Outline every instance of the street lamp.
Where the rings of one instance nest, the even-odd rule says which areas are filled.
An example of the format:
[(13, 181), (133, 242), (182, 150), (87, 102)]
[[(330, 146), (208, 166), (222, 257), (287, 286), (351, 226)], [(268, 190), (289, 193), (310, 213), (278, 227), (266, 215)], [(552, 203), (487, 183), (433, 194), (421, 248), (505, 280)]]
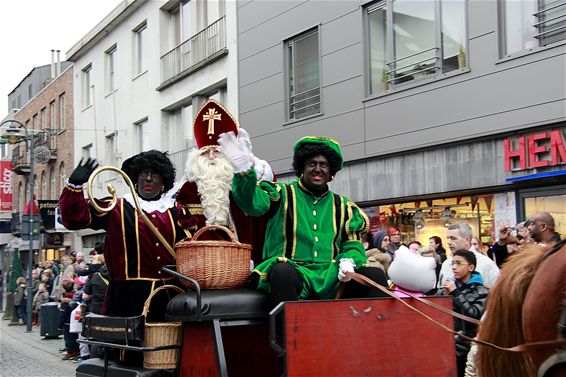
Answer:
[[(30, 214), (28, 219), (29, 225), (29, 242), (28, 255), (27, 274), (28, 278), (27, 287), (27, 295), (26, 308), (27, 312), (26, 325), (26, 332), (32, 332), (32, 309), (33, 295), (32, 278), (34, 226), (33, 228), (34, 216), (34, 136), (30, 133), (25, 125), (19, 121), (14, 119), (9, 119), (0, 123), (0, 137), (7, 140), (11, 144), (15, 144), (24, 141), (28, 150), (30, 160), (29, 187), (30, 209)], [(1, 127), (8, 123), (16, 123), (20, 127)], [(22, 135), (22, 127), (24, 131)]]

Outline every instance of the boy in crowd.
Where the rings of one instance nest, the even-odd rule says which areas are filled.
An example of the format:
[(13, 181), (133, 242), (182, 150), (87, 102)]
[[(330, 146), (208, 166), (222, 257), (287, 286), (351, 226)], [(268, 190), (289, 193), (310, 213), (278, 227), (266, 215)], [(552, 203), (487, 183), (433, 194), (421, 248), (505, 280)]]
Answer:
[[(477, 263), (475, 254), (471, 251), (461, 249), (455, 251), (452, 258), (452, 271), (455, 279), (446, 279), (441, 286), (445, 290), (452, 296), (454, 311), (479, 320), (483, 314), (486, 300), (489, 290), (483, 285), (483, 281), (479, 272), (475, 271), (476, 263)], [(470, 349), (470, 342), (459, 336), (455, 336), (458, 377), (464, 376), (467, 355)], [(456, 331), (461, 332), (465, 335), (473, 338), (476, 334), (477, 326), (460, 319), (455, 318), (454, 326)]]

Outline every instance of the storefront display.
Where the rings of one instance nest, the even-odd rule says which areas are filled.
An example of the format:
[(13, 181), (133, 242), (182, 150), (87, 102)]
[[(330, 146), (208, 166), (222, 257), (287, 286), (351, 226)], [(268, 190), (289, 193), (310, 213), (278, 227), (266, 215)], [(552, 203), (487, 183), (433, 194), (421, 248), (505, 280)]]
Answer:
[(429, 237), (438, 236), (443, 240), (443, 245), (446, 245), (446, 227), (450, 224), (462, 221), (468, 223), (471, 227), (475, 236), (479, 236), (484, 244), (490, 244), (494, 236), (494, 194), (484, 194), (475, 196), (465, 196), (399, 203), (385, 205), (362, 207), (372, 223), (372, 232), (382, 229), (386, 230), (393, 226), (399, 229), (402, 235), (402, 243), (407, 244), (412, 240), (416, 240), (426, 246), (429, 242)]

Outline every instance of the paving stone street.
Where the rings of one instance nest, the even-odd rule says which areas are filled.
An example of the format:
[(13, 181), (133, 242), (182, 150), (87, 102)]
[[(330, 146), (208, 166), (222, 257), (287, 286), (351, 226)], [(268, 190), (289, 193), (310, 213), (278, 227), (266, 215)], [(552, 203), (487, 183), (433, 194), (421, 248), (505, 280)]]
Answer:
[(58, 350), (64, 346), (62, 337), (55, 339), (45, 339), (40, 336), (40, 331), (38, 327), (34, 327), (31, 333), (26, 332), (26, 326), (8, 326), (10, 321), (0, 319), (0, 377), (71, 377), (75, 375), (75, 369), (78, 364), (74, 362), (61, 360), (62, 355)]

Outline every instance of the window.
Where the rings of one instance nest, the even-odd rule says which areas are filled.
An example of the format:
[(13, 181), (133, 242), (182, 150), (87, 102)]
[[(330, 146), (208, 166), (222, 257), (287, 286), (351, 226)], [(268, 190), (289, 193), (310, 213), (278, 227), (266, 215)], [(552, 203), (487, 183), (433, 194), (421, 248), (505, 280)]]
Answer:
[(33, 96), (32, 84), (28, 84), (28, 100), (32, 98)]
[(59, 96), (59, 122), (60, 120), (59, 126), (59, 130), (65, 130), (66, 126), (65, 106), (65, 95), (64, 93)]
[(40, 112), (40, 116), (41, 122), (40, 128), (43, 129), (48, 128), (47, 123), (47, 112), (46, 108), (42, 108)]
[(88, 107), (92, 105), (91, 88), (91, 81), (92, 65), (89, 64), (89, 65), (82, 70), (82, 88), (83, 106), (84, 108)]
[(502, 27), (503, 43), (503, 55), (507, 55), (541, 46), (543, 46), (566, 39), (566, 0), (505, 0), (503, 3), (503, 23)]
[(50, 121), (49, 126), (51, 132), (50, 133), (50, 144), (49, 148), (54, 149), (58, 148), (57, 147), (57, 131), (58, 133), (56, 122), (57, 116), (56, 118), (55, 101), (52, 101), (49, 106)]
[(169, 150), (172, 154), (181, 151), (183, 151), (195, 145), (192, 127), (187, 127), (187, 124), (193, 124), (193, 113), (192, 104), (189, 104), (178, 109), (169, 116), (167, 128), (163, 131), (165, 131), (167, 146)]
[(57, 181), (54, 167), (51, 167), (50, 172), (50, 198), (53, 199), (58, 198)]
[(61, 190), (65, 185), (66, 175), (65, 170), (65, 166), (64, 162), (61, 162), (59, 170), (60, 184)]
[(137, 151), (138, 153), (143, 151), (150, 150), (149, 139), (149, 128), (148, 119), (146, 118), (134, 124), (135, 136)]
[(367, 7), (367, 22), (369, 84), (369, 94), (379, 93), (400, 84), (417, 79), (431, 77), (467, 67), (466, 54), (466, 0), (385, 0)]
[(294, 38), (286, 42), (287, 69), (288, 89), (288, 116), (289, 120), (299, 119), (311, 115), (321, 113), (320, 88), (320, 65), (319, 42), (319, 30), (315, 29)]
[(20, 182), (18, 186), (18, 191), (19, 197), (18, 195), (17, 204), (18, 208), (17, 208), (19, 212), (23, 212), (25, 208), (25, 202), (26, 194), (24, 191), (24, 186), (22, 182)]
[(92, 143), (82, 147), (81, 153), (81, 157), (84, 159), (87, 159), (91, 157), (92, 155), (91, 150), (92, 152)]
[(147, 69), (146, 65), (147, 63), (146, 61), (147, 57), (143, 55), (147, 54), (147, 46), (148, 46), (146, 29), (147, 31), (147, 23), (144, 23), (133, 31), (134, 33), (134, 75), (138, 75), (142, 73)]
[(55, 101), (51, 101), (49, 107), (50, 121), (49, 128), (54, 129), (56, 128), (56, 116), (55, 105)]
[(107, 135), (106, 134), (105, 143), (105, 164), (108, 165), (115, 166), (117, 165), (116, 158), (116, 134), (117, 133), (113, 132)]
[(106, 93), (109, 94), (115, 90), (115, 69), (116, 45), (115, 45), (105, 52), (105, 85)]
[(44, 170), (41, 174), (41, 191), (39, 197), (39, 198), (43, 200), (48, 199), (47, 179), (45, 171)]
[[(226, 88), (224, 87), (210, 94), (207, 99), (213, 99), (225, 105), (226, 106), (228, 105), (227, 101), (227, 97)], [(192, 123), (193, 122), (189, 123), (192, 124)]]
[(34, 114), (32, 120), (32, 128), (33, 130), (37, 130), (38, 128), (38, 114)]

